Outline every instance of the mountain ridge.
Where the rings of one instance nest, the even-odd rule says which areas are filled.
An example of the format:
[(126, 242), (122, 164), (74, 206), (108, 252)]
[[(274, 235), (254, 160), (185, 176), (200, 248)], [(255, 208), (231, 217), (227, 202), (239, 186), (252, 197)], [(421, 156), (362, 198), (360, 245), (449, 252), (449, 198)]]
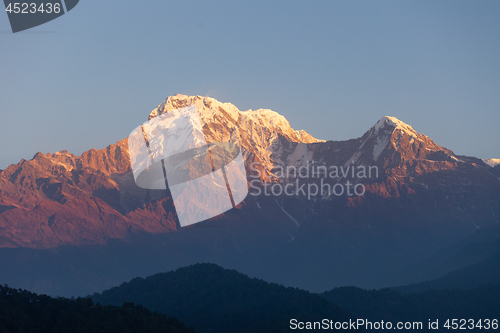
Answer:
[[(50, 247), (68, 244), (102, 243), (111, 238), (125, 238), (128, 234), (143, 231), (155, 233), (175, 231), (175, 216), (171, 213), (173, 205), (167, 193), (143, 190), (135, 186), (131, 177), (127, 143), (126, 138), (101, 150), (91, 149), (78, 156), (63, 151), (52, 154), (36, 153), (30, 161), (23, 160), (16, 165), (11, 165), (0, 174), (0, 241), (0, 247)], [(416, 177), (447, 170), (456, 170), (473, 167), (489, 168), (486, 164), (479, 165), (459, 159), (452, 151), (440, 146), (423, 134), (419, 134), (409, 125), (394, 117), (384, 116), (360, 138), (340, 142), (317, 140), (305, 132), (292, 129), (284, 117), (273, 111), (264, 109), (240, 111), (231, 103), (221, 103), (210, 97), (176, 95), (168, 98), (150, 113), (149, 119), (183, 106), (195, 104), (199, 108), (204, 133), (208, 141), (224, 141), (231, 135), (240, 136), (247, 168), (251, 172), (249, 165), (259, 165), (261, 183), (281, 181), (273, 170), (291, 165), (298, 167), (305, 165), (307, 161), (314, 161), (321, 165), (338, 165), (351, 166), (374, 165), (382, 171), (381, 179), (367, 180), (367, 191), (387, 198), (415, 192), (410, 186)]]
[(175, 316), (196, 328), (198, 332), (290, 332), (290, 319), (295, 318), (300, 321), (320, 321), (326, 318), (335, 322), (348, 322), (355, 319), (349, 312), (327, 301), (321, 297), (299, 289), (289, 288), (257, 279), (252, 279), (238, 271), (225, 269), (217, 265), (205, 263), (183, 267), (171, 272), (157, 274), (144, 278), (137, 278), (100, 293), (94, 293), (91, 299), (102, 304), (119, 305), (128, 302), (139, 304), (151, 310)]
[[(498, 171), (477, 158), (457, 155), (392, 116), (383, 117), (359, 138), (343, 141), (321, 141), (294, 130), (277, 115), (269, 112), (239, 111), (236, 107), (201, 96), (176, 96), (165, 99), (150, 115), (154, 116), (166, 110), (191, 103), (199, 103), (204, 134), (208, 141), (224, 141), (232, 135), (239, 135), (248, 175), (249, 194), (240, 205), (218, 216), (186, 228), (179, 228), (174, 205), (169, 190), (146, 190), (137, 187), (130, 169), (126, 139), (100, 150), (90, 150), (78, 157), (65, 152), (50, 154), (36, 154), (31, 161), (24, 160), (0, 173), (0, 262), (5, 268), (0, 275), (5, 281), (37, 286), (37, 292), (70, 293), (70, 283), (61, 276), (74, 276), (74, 291), (95, 291), (127, 279), (157, 272), (159, 267), (171, 269), (199, 262), (213, 262), (265, 280), (316, 291), (349, 284), (367, 288), (386, 287), (421, 282), (413, 267), (442, 249), (457, 243), (477, 230), (500, 223), (500, 181)], [(281, 174), (288, 167), (298, 169), (325, 168), (333, 173), (305, 177)], [(359, 186), (361, 194), (319, 192), (328, 187), (345, 188)], [(351, 170), (376, 169), (371, 177), (360, 177)], [(293, 196), (283, 192), (269, 193), (270, 188), (293, 188)], [(317, 195), (301, 193), (299, 188), (318, 188)], [(46, 271), (44, 267), (54, 267), (58, 275)], [(426, 279), (438, 278), (430, 273)]]
[[(93, 235), (96, 243), (101, 244), (111, 238), (125, 238), (130, 231), (165, 232), (175, 229), (175, 223), (167, 211), (174, 206), (166, 194), (144, 190), (136, 187), (130, 174), (130, 160), (126, 138), (102, 149), (90, 149), (79, 156), (63, 151), (52, 154), (36, 153), (30, 161), (22, 160), (16, 165), (11, 165), (0, 174), (0, 214), (8, 212), (0, 217), (0, 246), (5, 247), (27, 246), (32, 247), (50, 247), (68, 244), (77, 244), (92, 243)], [(202, 117), (205, 125), (204, 130), (208, 140), (222, 140), (220, 124), (227, 126), (220, 117), (220, 113), (225, 116), (231, 113), (240, 115), (246, 129), (253, 128), (252, 135), (246, 137), (245, 152), (247, 158), (265, 163), (268, 154), (261, 149), (256, 152), (255, 147), (264, 146), (279, 135), (291, 140), (304, 140), (310, 142), (320, 142), (304, 131), (294, 131), (285, 118), (270, 110), (262, 110), (241, 112), (230, 103), (223, 104), (211, 98), (191, 97), (177, 94), (177, 98), (169, 98), (152, 111), (151, 116), (163, 105), (171, 106), (176, 101), (178, 106), (190, 103), (201, 103)], [(151, 204), (161, 207), (157, 217), (150, 226), (143, 218), (152, 215), (145, 212)], [(95, 235), (80, 228), (79, 233), (84, 236), (71, 235), (71, 228), (91, 223), (97, 228)], [(88, 214), (81, 211), (74, 226), (68, 225), (68, 219), (63, 216), (77, 211), (78, 206), (87, 207)], [(26, 230), (34, 224), (36, 229), (20, 235), (11, 235), (18, 229)], [(51, 227), (63, 223), (63, 237)], [(266, 122), (271, 126), (271, 131), (263, 131), (265, 127), (261, 124)], [(152, 202), (167, 202), (166, 211), (159, 205)], [(102, 220), (111, 221), (111, 228), (106, 227)], [(105, 229), (104, 234), (100, 235), (99, 229)]]

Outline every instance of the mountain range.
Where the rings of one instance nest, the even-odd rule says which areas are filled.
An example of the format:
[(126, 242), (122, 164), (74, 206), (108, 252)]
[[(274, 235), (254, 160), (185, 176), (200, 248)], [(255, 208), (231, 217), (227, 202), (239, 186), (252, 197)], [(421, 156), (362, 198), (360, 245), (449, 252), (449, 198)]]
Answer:
[(271, 284), (258, 279), (252, 279), (234, 270), (226, 270), (214, 264), (199, 264), (164, 273), (159, 273), (144, 279), (137, 278), (105, 291), (100, 294), (96, 293), (92, 295), (93, 301), (101, 304), (118, 306), (126, 302), (139, 304), (153, 311), (176, 317), (194, 327), (199, 332), (211, 333), (220, 332), (289, 332), (292, 318), (303, 322), (320, 322), (326, 318), (330, 321), (342, 323), (357, 319), (350, 313), (318, 295), (294, 288), (286, 288), (277, 284)]
[[(319, 323), (323, 329), (333, 329), (337, 325), (352, 321), (360, 324), (354, 327), (361, 331), (376, 332), (380, 330), (375, 325), (385, 321), (384, 329), (395, 329), (398, 323), (407, 324), (406, 329), (424, 332), (446, 330), (446, 323), (452, 327), (451, 318), (467, 318), (468, 330), (480, 332), (484, 329), (498, 329), (500, 284), (492, 284), (466, 290), (435, 290), (405, 294), (390, 289), (366, 290), (354, 287), (340, 287), (316, 295), (296, 288), (288, 288), (249, 277), (235, 271), (225, 269), (213, 264), (197, 264), (170, 272), (155, 274), (146, 278), (136, 278), (92, 296), (93, 301), (101, 304), (119, 306), (125, 303), (135, 303), (160, 313), (176, 316), (200, 332), (283, 332), (297, 330), (299, 321), (306, 327), (307, 323)], [(429, 320), (436, 325), (434, 329), (429, 328)], [(471, 319), (474, 323), (471, 329)]]
[[(207, 142), (227, 141), (231, 137), (239, 137), (247, 170), (250, 193), (241, 205), (219, 216), (186, 228), (179, 228), (170, 191), (140, 189), (136, 185), (131, 171), (127, 138), (100, 150), (92, 149), (79, 156), (64, 151), (46, 154), (38, 153), (30, 160), (24, 160), (0, 172), (0, 263), (5, 268), (0, 274), (2, 281), (50, 294), (82, 295), (107, 288), (129, 279), (200, 262), (213, 262), (255, 277), (319, 292), (343, 285), (376, 288), (420, 282), (438, 277), (485, 259), (479, 255), (467, 261), (451, 257), (460, 255), (465, 240), (499, 224), (500, 208), (500, 170), (494, 162), (456, 154), (394, 117), (382, 117), (362, 137), (345, 141), (321, 141), (302, 131), (295, 131), (284, 117), (270, 110), (240, 111), (233, 105), (207, 97), (176, 95), (168, 98), (149, 114), (150, 119), (181, 107), (195, 104), (200, 112), (200, 119)], [(313, 188), (363, 185), (363, 195), (294, 193), (264, 194), (273, 185), (292, 186), (299, 181)], [(282, 174), (291, 167), (300, 170), (340, 170), (335, 177), (288, 177)], [(370, 177), (359, 177), (358, 170), (374, 170)]]

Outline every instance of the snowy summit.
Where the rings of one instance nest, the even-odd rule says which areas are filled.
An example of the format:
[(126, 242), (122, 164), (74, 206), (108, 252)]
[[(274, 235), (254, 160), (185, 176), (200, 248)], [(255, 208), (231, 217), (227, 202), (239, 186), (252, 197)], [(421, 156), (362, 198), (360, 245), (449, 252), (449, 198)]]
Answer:
[(400, 129), (412, 136), (418, 136), (418, 133), (409, 125), (401, 121), (395, 117), (389, 116), (383, 116), (374, 126), (375, 132), (379, 132), (379, 130), (388, 126), (392, 127), (395, 129)]
[(483, 162), (492, 167), (496, 167), (495, 166), (500, 164), (500, 159), (483, 159)]

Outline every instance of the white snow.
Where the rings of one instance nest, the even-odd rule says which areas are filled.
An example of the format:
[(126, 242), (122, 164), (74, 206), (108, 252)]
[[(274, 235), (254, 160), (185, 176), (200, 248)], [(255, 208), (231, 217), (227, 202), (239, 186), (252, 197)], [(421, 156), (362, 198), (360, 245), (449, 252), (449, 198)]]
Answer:
[(492, 167), (494, 167), (499, 164), (500, 164), (500, 159), (483, 159), (483, 162)]
[(70, 165), (66, 163), (63, 163), (59, 161), (53, 160), (55, 159), (50, 159), (50, 160), (53, 164), (62, 166), (63, 167), (68, 171), (72, 171), (74, 169), (73, 166)]
[(307, 145), (303, 143), (298, 143), (294, 150), (292, 154), (288, 156), (286, 165), (303, 166), (307, 164), (307, 161), (312, 161), (313, 159), (313, 152), (309, 150)]
[(385, 116), (380, 119), (374, 126), (374, 128), (375, 132), (379, 132), (379, 131), (387, 126), (391, 126), (395, 129), (400, 129), (405, 132), (409, 134), (410, 136), (414, 137), (418, 136), (418, 133), (409, 125), (392, 116)]
[(389, 143), (392, 134), (396, 129), (400, 130), (396, 143), (397, 148), (399, 148), (399, 144), (402, 138), (402, 133), (407, 133), (410, 137), (411, 144), (414, 140), (419, 138), (419, 134), (409, 125), (392, 116), (383, 116), (372, 128), (371, 135), (376, 137), (376, 141), (373, 148), (373, 157), (376, 162)]
[[(234, 140), (240, 140), (245, 158), (249, 154), (254, 154), (259, 157), (259, 161), (266, 170), (272, 170), (275, 165), (280, 165), (289, 159), (289, 163), (295, 165), (305, 163), (313, 157), (306, 144), (325, 141), (316, 139), (303, 130), (294, 130), (285, 117), (269, 109), (264, 109), (241, 111), (231, 103), (222, 103), (210, 97), (196, 96), (176, 95), (169, 97), (150, 113), (149, 117), (150, 121), (154, 118), (186, 106), (196, 105), (202, 128), (208, 142)], [(280, 134), (290, 141), (299, 143), (293, 151), (284, 148), (278, 139)]]
[(464, 162), (464, 161), (455, 157), (456, 156), (449, 155), (451, 158), (458, 162)]
[(298, 227), (300, 226), (300, 223), (293, 217), (280, 205), (279, 204), (277, 201), (276, 203), (281, 210), (293, 221), (297, 228)]
[(277, 126), (280, 127), (290, 127), (289, 122), (281, 115), (271, 110), (267, 109), (260, 109), (254, 111), (250, 110), (244, 111), (240, 111), (241, 115), (246, 118), (248, 117), (252, 119), (257, 122), (261, 119), (265, 121), (267, 125), (271, 125), (273, 127)]
[(363, 151), (359, 150), (357, 152), (353, 154), (349, 160), (344, 164), (345, 167), (348, 166), (352, 164), (356, 164), (358, 161)]
[(373, 148), (373, 157), (376, 162), (389, 143), (390, 141), (390, 135), (384, 135), (376, 138), (377, 140)]
[(307, 143), (318, 142), (324, 142), (324, 140), (319, 140), (314, 138), (305, 131), (292, 129), (285, 117), (274, 111), (267, 109), (240, 111), (237, 107), (230, 103), (222, 103), (213, 98), (198, 96), (188, 96), (179, 94), (174, 96), (169, 97), (150, 113), (149, 119), (154, 118), (164, 113), (169, 112), (184, 106), (195, 104), (199, 110), (202, 110), (200, 114), (200, 119), (203, 124), (215, 122), (223, 122), (230, 128), (238, 127), (241, 130), (245, 131), (259, 127), (263, 127), (267, 129), (281, 134), (296, 142), (303, 142)]

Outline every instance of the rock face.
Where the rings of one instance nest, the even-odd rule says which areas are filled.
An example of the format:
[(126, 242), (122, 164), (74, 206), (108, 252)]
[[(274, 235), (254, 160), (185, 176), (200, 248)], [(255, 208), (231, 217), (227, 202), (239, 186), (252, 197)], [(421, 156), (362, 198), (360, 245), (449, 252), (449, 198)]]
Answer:
[[(127, 141), (126, 139), (100, 150), (92, 149), (77, 157), (65, 151), (45, 155), (39, 152), (29, 161), (24, 161), (10, 166), (0, 174), (0, 247), (23, 247), (44, 248), (70, 244), (84, 244), (103, 243), (110, 238), (124, 238), (130, 233), (144, 232), (161, 233), (177, 229), (172, 202), (166, 192), (144, 190), (135, 186), (131, 172)], [(271, 165), (269, 145), (280, 136), (294, 142), (320, 142), (303, 131), (294, 131), (285, 118), (270, 110), (263, 110), (240, 112), (233, 104), (219, 102), (211, 98), (177, 95), (168, 99), (151, 112), (149, 119), (173, 109), (196, 103), (203, 112), (199, 115), (204, 124), (204, 133), (209, 141), (221, 141), (228, 135), (241, 135), (245, 157), (250, 161), (258, 161), (265, 165)]]
[[(169, 190), (145, 190), (137, 187), (133, 179), (126, 139), (100, 150), (91, 149), (78, 157), (64, 151), (52, 154), (37, 153), (30, 161), (24, 160), (0, 172), (0, 249), (1, 279), (8, 283), (21, 279), (40, 292), (64, 293), (81, 287), (82, 294), (111, 286), (131, 278), (198, 262), (212, 262), (272, 281), (318, 291), (341, 285), (355, 285), (372, 288), (419, 281), (401, 278), (401, 274), (413, 264), (486, 226), (500, 224), (500, 172), (480, 159), (456, 155), (394, 117), (383, 117), (361, 137), (345, 141), (321, 141), (304, 132), (292, 129), (284, 117), (270, 110), (240, 111), (232, 104), (219, 102), (209, 97), (177, 95), (169, 98), (150, 113), (149, 119), (183, 106), (196, 104), (207, 142), (223, 141), (230, 137), (240, 137), (248, 175), (249, 194), (240, 206), (210, 220), (180, 229)], [(338, 188), (348, 189), (362, 185), (356, 195), (331, 191), (313, 194), (307, 189)], [(306, 178), (294, 171), (312, 171)], [(278, 191), (280, 187), (290, 189), (289, 193)], [(50, 269), (37, 270), (41, 263)], [(18, 274), (20, 265), (25, 274)]]
[[(75, 156), (64, 151), (45, 155), (39, 152), (29, 161), (22, 160), (19, 164), (10, 166), (0, 174), (0, 204), (3, 209), (0, 218), (2, 247), (22, 247), (45, 248), (68, 244), (86, 244), (101, 243), (110, 238), (123, 238), (130, 232), (146, 231), (151, 232), (164, 232), (175, 229), (175, 224), (162, 206), (166, 199), (150, 202), (145, 192), (135, 188), (129, 174), (128, 154), (125, 140), (101, 150), (92, 149), (81, 156)], [(127, 190), (133, 191), (136, 197), (126, 196)], [(124, 191), (124, 195), (120, 195), (120, 188)]]
[[(437, 226), (449, 234), (463, 235), (481, 226), (497, 223), (499, 213), (498, 194), (500, 183), (492, 168), (478, 159), (458, 156), (394, 117), (383, 117), (360, 138), (339, 142), (317, 140), (306, 132), (293, 130), (284, 117), (270, 110), (240, 111), (234, 105), (206, 97), (177, 95), (167, 99), (149, 114), (149, 119), (183, 106), (196, 104), (200, 111), (200, 118), (207, 141), (223, 141), (233, 137), (240, 137), (247, 168), (256, 188), (277, 183), (285, 184), (297, 180), (283, 177), (283, 171), (290, 167), (342, 167), (339, 177), (322, 179), (331, 185), (348, 181), (365, 184), (366, 192), (361, 196), (323, 195), (305, 199), (299, 195), (293, 198), (282, 195), (248, 197), (246, 205), (264, 206), (281, 213), (280, 218), (293, 222), (295, 227), (308, 224), (301, 229), (306, 230), (327, 215), (334, 216), (345, 207), (357, 207), (361, 210), (374, 209), (373, 202), (389, 203), (401, 197), (408, 198), (416, 210), (429, 209), (427, 214), (419, 213), (423, 221), (410, 227), (431, 234)], [(39, 152), (31, 160), (12, 165), (0, 173), (0, 247), (15, 247), (47, 248), (70, 244), (104, 244), (108, 239), (123, 238), (139, 232), (162, 233), (176, 231), (175, 212), (167, 191), (143, 190), (135, 185), (131, 173), (126, 139), (104, 149), (87, 151), (81, 156), (75, 156), (65, 151), (45, 155)], [(357, 180), (350, 171), (373, 167), (378, 175)], [(424, 226), (439, 216), (453, 222)], [(300, 206), (295, 205), (289, 213), (283, 207), (297, 200), (301, 202)], [(382, 215), (391, 218), (395, 212), (388, 207)], [(320, 185), (320, 179), (312, 177), (308, 182)], [(286, 228), (286, 232), (295, 237), (297, 230)], [(296, 213), (304, 209), (306, 213)]]
[[(246, 164), (249, 165), (253, 162), (257, 162), (266, 170), (272, 170), (276, 163), (271, 155), (273, 151), (272, 146), (282, 138), (286, 141), (306, 144), (310, 143), (325, 142), (314, 138), (305, 131), (292, 129), (288, 121), (282, 116), (271, 110), (265, 109), (242, 111), (238, 110), (235, 106), (229, 103), (222, 103), (212, 98), (197, 96), (176, 95), (167, 99), (149, 114), (149, 119), (179, 108), (195, 104), (200, 111), (200, 119), (207, 142), (226, 142), (235, 137), (240, 138)], [(268, 172), (263, 172), (263, 179), (272, 175)]]

